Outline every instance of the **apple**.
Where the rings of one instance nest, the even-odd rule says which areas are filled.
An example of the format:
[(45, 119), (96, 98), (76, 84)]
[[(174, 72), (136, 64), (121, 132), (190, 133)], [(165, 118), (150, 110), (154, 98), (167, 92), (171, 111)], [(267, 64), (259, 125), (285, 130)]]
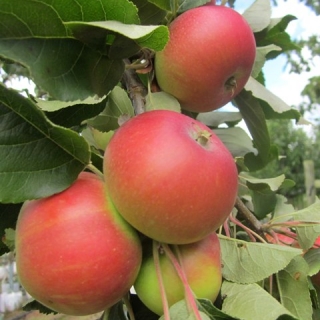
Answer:
[(221, 226), (230, 213), (234, 205), (237, 193), (238, 179), (237, 169), (233, 158), (229, 151), (213, 131), (202, 123), (178, 112), (166, 110), (153, 110), (133, 117), (121, 126), (112, 137), (105, 151), (104, 158), (104, 170), (106, 185), (111, 198), (119, 213), (135, 228), (147, 236), (158, 241), (173, 244), (185, 244), (199, 241)]
[(254, 36), (250, 27), (241, 14), (228, 7), (215, 5), (206, 5), (188, 10), (176, 18), (169, 26), (170, 38), (165, 48), (155, 54), (155, 73), (158, 84), (161, 89), (177, 98), (183, 109), (195, 112), (208, 112), (221, 107), (233, 99), (244, 87), (251, 73), (255, 59), (256, 47)]
[(22, 285), (30, 295), (44, 305), (57, 312), (72, 315), (82, 316), (99, 312), (108, 308), (120, 300), (128, 291), (136, 279), (140, 267), (142, 256), (142, 249), (140, 241), (136, 232), (116, 211), (105, 192), (104, 182), (94, 174), (83, 172), (69, 188), (58, 194), (45, 198), (25, 202), (18, 217), (15, 242), (16, 248), (16, 261), (18, 277)]
[[(219, 240), (216, 234), (212, 233), (204, 239), (196, 243), (174, 246), (179, 248), (180, 264), (186, 275), (190, 287), (197, 298), (204, 298), (214, 302), (217, 297), (220, 290), (222, 280), (221, 261), (221, 254)], [(150, 251), (144, 257), (139, 274), (134, 285), (134, 288), (139, 298), (150, 310), (159, 315), (163, 314), (162, 300), (155, 266), (152, 254)], [(160, 264), (163, 282), (169, 307), (184, 298), (184, 287), (173, 265), (164, 252), (160, 251)]]

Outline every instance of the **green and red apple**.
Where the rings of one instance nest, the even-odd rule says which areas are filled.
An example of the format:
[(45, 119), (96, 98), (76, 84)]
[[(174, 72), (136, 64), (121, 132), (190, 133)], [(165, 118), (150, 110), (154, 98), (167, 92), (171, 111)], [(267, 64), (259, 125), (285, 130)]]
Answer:
[(177, 98), (183, 109), (195, 112), (208, 112), (221, 107), (229, 102), (242, 90), (249, 78), (255, 61), (256, 47), (254, 35), (249, 25), (242, 15), (230, 8), (220, 5), (209, 4), (188, 10), (176, 18), (169, 26), (170, 38), (164, 50), (155, 53), (155, 73), (158, 84), (161, 89)]
[(135, 228), (149, 237), (164, 243), (183, 244), (199, 241), (221, 226), (230, 213), (234, 205), (237, 193), (238, 181), (238, 174), (234, 159), (229, 151), (218, 137), (205, 124), (179, 113), (166, 110), (156, 110), (144, 113), (132, 118), (121, 126), (112, 137), (105, 151), (104, 160), (104, 170), (106, 186), (113, 202), (120, 214)]
[[(217, 297), (220, 290), (222, 280), (221, 261), (221, 254), (219, 240), (216, 234), (213, 233), (204, 239), (195, 243), (184, 245), (180, 245), (173, 247), (179, 250), (179, 254), (176, 254), (181, 266), (185, 273), (188, 283), (196, 298), (204, 298), (214, 302)], [(163, 314), (162, 301), (158, 279), (152, 252), (148, 251), (143, 260), (140, 271), (134, 286), (135, 291), (140, 299), (150, 310), (159, 315)], [(184, 287), (173, 265), (164, 252), (159, 250), (160, 260), (160, 265), (163, 282), (169, 307), (181, 300), (185, 298)]]
[(30, 295), (44, 305), (57, 312), (72, 315), (88, 315), (107, 309), (120, 300), (128, 291), (134, 282), (140, 267), (142, 256), (142, 250), (140, 241), (136, 232), (116, 211), (105, 192), (104, 182), (94, 174), (83, 172), (71, 186), (62, 192), (46, 198), (25, 202), (19, 215), (16, 228), (16, 260), (18, 276), (22, 285)]

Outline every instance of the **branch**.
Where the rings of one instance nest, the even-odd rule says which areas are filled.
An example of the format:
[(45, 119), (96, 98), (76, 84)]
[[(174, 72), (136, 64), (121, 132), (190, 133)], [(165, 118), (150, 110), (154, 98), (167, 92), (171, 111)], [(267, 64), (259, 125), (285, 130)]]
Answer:
[(262, 224), (246, 206), (238, 196), (236, 200), (235, 206), (238, 211), (238, 215), (239, 214), (248, 222), (255, 232), (259, 235), (264, 239), (265, 239), (265, 236), (263, 232)]
[[(127, 89), (130, 98), (133, 104), (134, 111), (136, 115), (140, 114), (144, 112), (145, 112), (145, 97), (147, 93), (147, 91), (145, 87), (140, 80), (135, 70), (130, 68), (126, 68), (126, 69), (123, 76), (123, 80)], [(125, 60), (126, 65), (127, 64), (131, 62)]]

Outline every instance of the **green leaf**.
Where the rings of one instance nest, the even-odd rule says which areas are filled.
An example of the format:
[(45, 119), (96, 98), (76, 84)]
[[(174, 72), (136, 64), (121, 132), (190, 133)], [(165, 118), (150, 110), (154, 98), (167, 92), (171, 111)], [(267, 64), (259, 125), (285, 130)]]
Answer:
[(308, 265), (308, 275), (311, 276), (315, 275), (315, 274), (319, 273), (320, 269), (320, 248), (316, 248), (316, 249), (311, 248), (303, 256)]
[(282, 305), (294, 315), (298, 319), (312, 319), (312, 305), (309, 291), (308, 280), (307, 275), (309, 270), (308, 265), (301, 255), (294, 258), (286, 268), (278, 273), (277, 277), (278, 289), (280, 294), (280, 298)]
[(276, 245), (251, 242), (247, 242), (226, 237), (219, 235), (222, 254), (223, 268), (223, 277), (229, 281), (245, 284), (258, 282), (281, 270), (286, 267), (293, 258), (301, 254), (302, 250), (294, 248)]
[[(190, 311), (187, 305), (185, 300), (181, 300), (170, 307), (169, 312), (170, 310), (170, 319), (175, 320), (194, 320), (196, 319), (194, 315), (195, 314), (190, 313)], [(210, 320), (209, 316), (205, 313), (201, 311), (199, 311), (201, 318), (201, 320)], [(164, 320), (165, 318), (166, 317), (162, 316), (158, 319), (160, 320)]]
[(158, 26), (150, 26), (126, 24), (116, 21), (98, 21), (94, 22), (67, 22), (65, 24), (72, 32), (75, 37), (82, 42), (90, 46), (93, 42), (95, 49), (98, 45), (102, 51), (106, 44), (107, 35), (111, 32), (114, 33), (119, 34), (134, 41), (138, 48), (147, 48), (157, 51), (162, 50), (166, 44), (169, 38), (169, 32), (167, 27), (162, 25)]
[(46, 112), (53, 112), (57, 111), (74, 106), (87, 105), (95, 105), (100, 103), (106, 98), (105, 96), (100, 98), (96, 97), (88, 97), (87, 99), (83, 100), (79, 100), (67, 102), (63, 101), (55, 100), (46, 100), (36, 99), (37, 104), (41, 110), (45, 111)]
[(46, 101), (38, 99), (37, 104), (43, 111), (47, 110), (46, 115), (53, 123), (66, 127), (71, 127), (80, 126), (84, 121), (88, 119), (96, 116), (101, 113), (104, 109), (106, 105), (106, 98), (104, 97), (99, 99), (91, 97), (87, 99), (82, 101), (69, 102), (58, 101), (54, 100)]
[(171, 11), (171, 0), (149, 0), (149, 2), (155, 5), (163, 10), (167, 11)]
[(265, 46), (261, 47), (257, 47), (256, 52), (256, 56), (253, 68), (251, 75), (253, 78), (257, 78), (260, 74), (265, 63), (267, 59), (267, 56), (270, 52), (275, 51), (281, 51), (281, 48), (273, 44), (272, 44)]
[(224, 281), (222, 285), (222, 295), (226, 297), (223, 303), (222, 311), (234, 317), (244, 320), (252, 319), (267, 320), (274, 320), (279, 318), (280, 316), (287, 315), (286, 320), (303, 320), (296, 318), (283, 306), (274, 298), (257, 284), (253, 284), (245, 285)]
[(241, 113), (246, 124), (253, 139), (254, 146), (258, 151), (258, 155), (253, 154), (255, 153), (250, 153), (245, 156), (245, 164), (250, 170), (254, 171), (260, 169), (266, 165), (272, 158), (276, 156), (276, 151), (271, 148), (270, 138), (267, 127), (266, 122), (265, 115), (261, 106), (258, 99), (256, 99), (249, 91), (243, 90), (235, 97), (234, 101)]
[(112, 137), (114, 133), (114, 131), (102, 132), (96, 129), (89, 127), (88, 127), (83, 130), (81, 134), (87, 141), (90, 145), (99, 150), (100, 150), (104, 151), (106, 148)]
[(104, 313), (102, 320), (126, 320), (128, 319), (125, 314), (124, 309), (123, 301), (122, 300), (120, 301), (114, 305)]
[(11, 228), (7, 228), (6, 230), (5, 228), (5, 233), (4, 237), (3, 242), (10, 250), (10, 251), (14, 252), (15, 246), (15, 230)]
[(242, 120), (242, 116), (240, 112), (229, 112), (215, 111), (213, 112), (207, 112), (198, 114), (197, 119), (198, 120), (203, 123), (210, 127), (216, 128), (220, 125), (225, 123), (229, 125), (233, 126), (240, 122)]
[(219, 309), (214, 306), (211, 301), (204, 299), (198, 299), (199, 305), (200, 303), (200, 308), (198, 308), (209, 316), (211, 320), (237, 320), (240, 318), (235, 318), (230, 316), (223, 312)]
[(20, 210), (22, 204), (21, 203), (17, 204), (4, 204), (0, 203), (0, 252), (0, 256), (5, 253), (9, 251), (9, 249), (4, 243), (1, 239), (4, 237), (6, 231), (5, 230), (9, 228), (14, 229), (16, 225), (16, 223)]
[[(300, 48), (295, 42), (291, 41), (290, 36), (285, 30), (290, 22), (297, 19), (297, 18), (291, 15), (286, 15), (285, 17), (272, 19), (266, 35), (260, 44), (261, 45), (266, 44), (274, 44), (281, 48), (283, 53), (283, 51), (294, 50), (299, 50)], [(267, 54), (268, 59), (273, 59), (278, 56), (281, 52), (273, 51)]]
[(64, 22), (75, 21), (99, 21), (114, 20), (129, 24), (140, 24), (137, 9), (134, 4), (127, 0), (107, 0), (95, 1), (79, 0), (75, 1), (71, 0), (41, 0), (37, 1), (29, 0), (1, 0), (0, 5), (0, 19), (2, 26), (0, 30), (0, 39), (51, 38), (63, 38), (71, 36), (67, 29), (63, 24)]
[(27, 304), (23, 306), (23, 310), (25, 311), (29, 311), (38, 310), (40, 313), (48, 315), (51, 314), (56, 314), (58, 313), (54, 311), (43, 305), (39, 302), (35, 300), (33, 300), (27, 303)]
[(138, 12), (140, 20), (142, 25), (148, 25), (161, 24), (161, 23), (164, 19), (167, 13), (166, 11), (161, 9), (149, 1), (143, 0), (132, 0), (132, 1), (136, 6), (138, 8)]
[(100, 131), (106, 132), (108, 131), (117, 129), (119, 126), (119, 120), (123, 117), (129, 118), (134, 116), (134, 110), (131, 102), (126, 91), (120, 87), (116, 86), (109, 95), (106, 107), (103, 112), (96, 117), (86, 122), (91, 126)]
[(97, 95), (101, 97), (107, 94), (120, 80), (124, 71), (124, 63), (120, 60), (111, 60), (105, 56), (93, 50), (76, 40), (70, 39), (51, 39), (47, 40), (41, 39), (28, 39), (19, 41), (13, 40), (0, 40), (0, 56), (13, 60), (25, 66), (30, 72), (31, 78), (44, 90), (48, 92), (55, 100), (70, 101), (83, 100), (91, 96)]
[(178, 13), (182, 13), (193, 8), (203, 5), (209, 2), (211, 0), (179, 0), (179, 6), (177, 11)]
[(277, 196), (276, 194), (277, 200), (276, 205), (274, 211), (273, 218), (275, 218), (277, 222), (286, 221), (288, 220), (288, 215), (294, 212), (295, 210), (292, 204), (288, 203), (288, 199), (285, 196), (277, 194)]
[(257, 154), (257, 150), (252, 146), (252, 141), (246, 132), (242, 128), (238, 127), (234, 127), (232, 128), (227, 128), (215, 129), (213, 130), (226, 146), (234, 157), (242, 157), (249, 153)]
[(277, 177), (271, 178), (261, 179), (263, 178), (256, 178), (245, 172), (241, 172), (241, 178), (243, 178), (247, 183), (248, 187), (252, 190), (256, 190), (262, 192), (265, 190), (275, 191), (279, 190), (285, 181), (285, 177), (283, 174)]
[(7, 89), (0, 84), (0, 159), (0, 175), (1, 179), (0, 190), (0, 202), (7, 203), (16, 203), (31, 199), (42, 198), (64, 190), (71, 184), (90, 161), (90, 154), (89, 147), (85, 140), (73, 131), (54, 125), (48, 121), (42, 111), (30, 100), (23, 97), (15, 91)]
[(267, 28), (270, 23), (271, 15), (271, 4), (269, 0), (256, 0), (251, 6), (244, 11), (243, 16), (248, 22), (254, 32), (258, 32), (266, 28)]
[(171, 95), (167, 93), (163, 92), (154, 92), (156, 93), (149, 92), (147, 96), (146, 97), (146, 102), (145, 107), (147, 111), (156, 110), (169, 110), (179, 112), (181, 111), (180, 105), (177, 99), (175, 98)]
[(251, 77), (245, 86), (245, 90), (252, 92), (253, 96), (263, 101), (265, 103), (260, 105), (264, 107), (263, 109), (267, 119), (275, 118), (290, 119), (294, 119), (298, 120), (300, 118), (300, 114), (297, 110), (292, 108), (288, 105), (280, 98), (274, 94), (256, 80)]
[[(312, 247), (315, 241), (320, 234), (320, 218), (319, 214), (320, 208), (320, 201), (318, 201), (304, 209), (295, 212), (292, 216), (294, 220), (302, 223), (302, 225), (297, 225), (296, 227), (298, 238), (298, 242), (302, 249), (306, 250)], [(307, 224), (303, 224), (304, 222)]]

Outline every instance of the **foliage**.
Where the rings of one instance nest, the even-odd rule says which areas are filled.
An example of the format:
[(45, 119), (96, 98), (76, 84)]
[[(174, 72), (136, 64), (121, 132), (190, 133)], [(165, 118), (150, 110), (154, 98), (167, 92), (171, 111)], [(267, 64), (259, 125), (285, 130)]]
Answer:
[[(169, 37), (167, 23), (186, 10), (205, 4), (208, 0), (118, 0), (106, 1), (38, 0), (1, 0), (0, 5), (0, 54), (3, 84), (0, 84), (0, 213), (0, 235), (4, 236), (8, 228), (14, 229), (21, 203), (27, 200), (45, 197), (66, 189), (83, 170), (101, 171), (103, 152), (115, 130), (138, 111), (142, 101), (147, 103), (142, 108), (177, 110), (178, 102), (171, 96), (155, 93), (152, 64), (154, 53), (164, 48)], [(319, 211), (319, 202), (301, 211), (295, 211), (284, 196), (282, 190), (289, 190), (295, 179), (299, 190), (302, 183), (300, 175), (292, 176), (292, 168), (298, 172), (300, 162), (300, 143), (307, 138), (302, 131), (295, 132), (292, 140), (293, 129), (290, 121), (286, 127), (276, 119), (299, 120), (299, 112), (271, 93), (264, 85), (262, 68), (266, 60), (298, 47), (285, 31), (293, 16), (271, 19), (271, 4), (269, 0), (257, 0), (243, 13), (255, 33), (257, 45), (257, 57), (252, 75), (245, 88), (232, 102), (240, 111), (224, 113), (219, 110), (204, 114), (187, 114), (212, 127), (233, 154), (239, 170), (239, 196), (233, 212), (220, 234), (224, 271), (224, 280), (221, 290), (221, 300), (214, 303), (198, 300), (202, 319), (312, 319), (313, 308), (317, 310), (317, 291), (308, 280), (310, 275), (309, 264), (301, 255), (301, 249), (266, 243), (265, 234), (274, 232), (284, 225), (298, 235), (299, 245), (308, 250), (320, 232), (319, 219), (315, 213)], [(37, 86), (37, 96), (7, 88), (6, 83), (14, 74), (31, 78)], [(186, 319), (186, 304), (182, 301), (171, 309), (172, 320)], [(132, 305), (134, 312), (143, 314), (143, 319), (155, 319), (132, 294)], [(125, 319), (121, 302), (102, 318), (111, 319)], [(247, 131), (236, 125), (243, 119), (247, 127)], [(273, 165), (281, 155), (287, 156), (278, 162), (280, 169)], [(0, 243), (1, 254), (10, 249)], [(311, 95), (319, 92), (306, 89), (305, 93)], [(308, 145), (303, 144), (305, 154), (310, 150)], [(27, 308), (39, 308), (36, 302)], [(264, 179), (256, 176), (263, 170)]]

